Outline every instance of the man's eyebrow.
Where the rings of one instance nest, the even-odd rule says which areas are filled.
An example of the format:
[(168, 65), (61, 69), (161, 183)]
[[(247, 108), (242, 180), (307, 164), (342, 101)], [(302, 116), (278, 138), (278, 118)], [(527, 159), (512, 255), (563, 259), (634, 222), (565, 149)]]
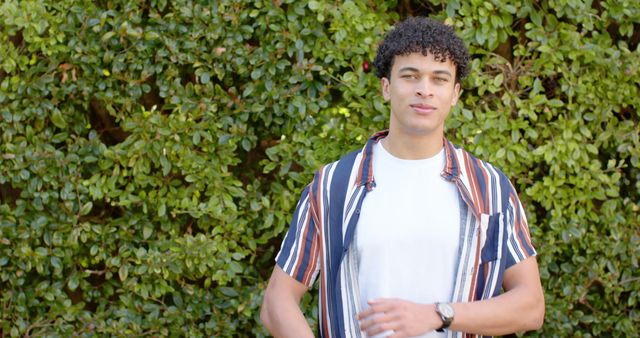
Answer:
[(408, 66), (406, 67), (400, 68), (398, 72), (419, 72), (419, 70), (417, 68)]
[(452, 75), (449, 71), (445, 70), (438, 70), (434, 71), (434, 74), (439, 75), (446, 75), (450, 77), (452, 77)]
[[(398, 70), (399, 73), (406, 72), (414, 72), (418, 73), (419, 71), (420, 70), (414, 67), (408, 66), (406, 67), (404, 67)], [(452, 74), (447, 70), (436, 70), (432, 72), (434, 73), (432, 74), (439, 75), (445, 75), (451, 77), (452, 77)]]

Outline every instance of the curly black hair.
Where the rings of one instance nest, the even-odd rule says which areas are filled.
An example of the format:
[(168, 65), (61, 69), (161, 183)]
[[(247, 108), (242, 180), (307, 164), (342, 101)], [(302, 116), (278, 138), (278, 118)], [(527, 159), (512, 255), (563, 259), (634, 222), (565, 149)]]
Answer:
[(387, 33), (379, 47), (373, 64), (376, 69), (376, 76), (390, 78), (390, 72), (393, 65), (394, 57), (398, 55), (407, 55), (413, 53), (432, 54), (439, 61), (451, 60), (456, 68), (456, 82), (460, 82), (469, 72), (468, 65), (470, 57), (468, 50), (461, 38), (457, 36), (453, 28), (433, 19), (422, 17), (410, 17), (394, 25), (393, 29)]

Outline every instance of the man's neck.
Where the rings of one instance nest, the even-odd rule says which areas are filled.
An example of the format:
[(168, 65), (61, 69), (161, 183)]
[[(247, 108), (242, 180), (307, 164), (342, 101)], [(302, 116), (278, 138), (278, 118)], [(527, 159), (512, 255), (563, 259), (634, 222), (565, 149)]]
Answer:
[(384, 148), (391, 154), (398, 158), (412, 160), (425, 159), (435, 156), (443, 148), (443, 133), (435, 133), (432, 135), (411, 135), (396, 133), (394, 133), (390, 130), (388, 135), (382, 140)]

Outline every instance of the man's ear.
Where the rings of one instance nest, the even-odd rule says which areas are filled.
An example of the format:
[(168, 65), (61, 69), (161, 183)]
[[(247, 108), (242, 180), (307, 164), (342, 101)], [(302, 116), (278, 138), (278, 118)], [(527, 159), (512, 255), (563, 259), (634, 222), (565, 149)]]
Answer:
[(390, 93), (390, 82), (388, 78), (384, 77), (380, 79), (381, 83), (381, 88), (384, 100), (387, 101), (389, 101), (391, 96)]
[(457, 103), (461, 93), (461, 86), (459, 82), (456, 82), (454, 86), (454, 92), (452, 98), (451, 106), (455, 106)]

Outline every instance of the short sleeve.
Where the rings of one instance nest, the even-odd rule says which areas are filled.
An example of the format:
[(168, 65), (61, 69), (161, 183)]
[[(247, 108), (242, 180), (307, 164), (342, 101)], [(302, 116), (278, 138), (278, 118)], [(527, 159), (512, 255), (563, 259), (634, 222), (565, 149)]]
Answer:
[(507, 213), (508, 237), (506, 252), (506, 268), (518, 263), (523, 260), (531, 256), (535, 256), (537, 253), (532, 243), (525, 212), (523, 207), (513, 186), (509, 182), (509, 197)]
[(296, 207), (289, 229), (283, 241), (279, 252), (276, 258), (276, 264), (285, 272), (298, 281), (304, 284), (308, 287), (312, 287), (320, 268), (319, 263), (320, 244), (319, 237), (312, 215), (312, 205), (309, 194), (310, 194), (310, 185), (304, 189)]

